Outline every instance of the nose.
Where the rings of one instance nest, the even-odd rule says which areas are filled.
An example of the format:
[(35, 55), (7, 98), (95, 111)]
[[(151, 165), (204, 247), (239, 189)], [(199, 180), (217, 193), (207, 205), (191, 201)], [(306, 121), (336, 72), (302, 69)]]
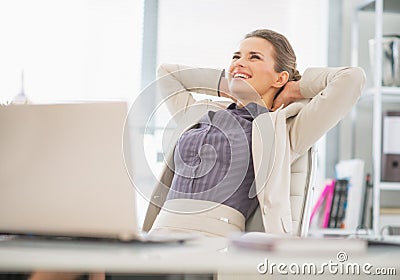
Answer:
[(234, 61), (233, 65), (236, 67), (244, 67), (246, 65), (246, 61), (244, 57), (242, 57), (238, 58), (238, 59)]

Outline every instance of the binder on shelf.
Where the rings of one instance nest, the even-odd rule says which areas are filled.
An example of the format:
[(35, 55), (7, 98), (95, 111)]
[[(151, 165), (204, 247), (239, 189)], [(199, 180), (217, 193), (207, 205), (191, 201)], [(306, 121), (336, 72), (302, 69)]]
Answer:
[(347, 195), (346, 209), (346, 213), (344, 218), (342, 222), (341, 228), (352, 230), (356, 231), (361, 223), (362, 209), (363, 202), (365, 190), (364, 181), (364, 161), (357, 159), (353, 159), (349, 160), (340, 161), (335, 167), (337, 180), (348, 180)]
[(339, 209), (339, 203), (340, 195), (339, 190), (336, 186), (336, 184), (335, 182), (333, 196), (331, 204), (330, 216), (329, 219), (328, 228), (336, 228), (337, 218), (338, 213)]
[(371, 182), (371, 175), (367, 173), (366, 177), (365, 186), (366, 190), (364, 193), (364, 200), (363, 205), (362, 216), (360, 226), (361, 229), (371, 229), (372, 227), (372, 213), (373, 193), (373, 186)]
[(344, 221), (346, 213), (347, 204), (348, 188), (348, 180), (346, 179), (335, 180), (335, 183), (333, 197), (331, 208), (331, 213), (329, 221), (329, 228), (344, 228)]
[(400, 182), (400, 111), (386, 111), (383, 116), (382, 137), (382, 155), (381, 176), (381, 180), (385, 182)]
[(344, 179), (341, 180), (337, 180), (336, 182), (336, 186), (334, 187), (338, 188), (339, 192), (338, 212), (337, 214), (335, 226), (337, 228), (345, 228), (344, 219), (345, 221), (347, 207), (348, 195), (348, 180)]

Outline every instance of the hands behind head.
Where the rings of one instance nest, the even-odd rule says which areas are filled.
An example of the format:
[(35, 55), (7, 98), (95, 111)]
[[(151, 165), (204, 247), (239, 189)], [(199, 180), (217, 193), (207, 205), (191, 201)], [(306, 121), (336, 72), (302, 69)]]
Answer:
[[(300, 91), (300, 81), (291, 81), (286, 83), (282, 90), (275, 98), (272, 105), (271, 111), (275, 111), (277, 109), (283, 104), (285, 107), (294, 102), (304, 99)], [(230, 93), (227, 81), (224, 77), (221, 81), (220, 96), (232, 99), (236, 103), (238, 103), (238, 97)]]
[(304, 99), (300, 91), (300, 81), (291, 81), (287, 83), (286, 84), (281, 92), (275, 97), (271, 110), (274, 111), (279, 108), (283, 103), (284, 107), (286, 107), (287, 106), (293, 102), (300, 101), (298, 100)]

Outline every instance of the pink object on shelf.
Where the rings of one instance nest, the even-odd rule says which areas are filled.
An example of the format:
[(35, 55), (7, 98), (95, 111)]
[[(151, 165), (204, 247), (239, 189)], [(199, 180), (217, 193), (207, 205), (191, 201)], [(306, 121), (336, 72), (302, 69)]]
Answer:
[(329, 219), (330, 215), (330, 211), (333, 195), (335, 183), (335, 180), (332, 180), (331, 183), (327, 184), (322, 192), (315, 205), (312, 211), (310, 219), (310, 223), (323, 202), (325, 198), (326, 199), (324, 215), (323, 223), (323, 227), (326, 228), (328, 227)]
[(328, 189), (326, 197), (325, 211), (324, 211), (323, 228), (328, 228), (330, 216), (331, 207), (333, 196), (335, 184), (335, 180), (333, 180), (332, 179), (331, 184), (327, 185)]

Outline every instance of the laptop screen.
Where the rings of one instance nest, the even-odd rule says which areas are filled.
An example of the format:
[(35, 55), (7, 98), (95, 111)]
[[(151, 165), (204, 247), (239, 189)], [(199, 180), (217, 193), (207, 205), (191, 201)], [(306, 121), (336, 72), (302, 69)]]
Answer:
[(135, 193), (124, 164), (123, 149), (123, 129), (127, 112), (127, 104), (123, 102), (95, 102), (87, 103), (33, 105), (13, 105), (0, 107), (0, 232), (15, 233), (47, 234), (53, 235), (122, 238), (129, 239), (137, 234)]

